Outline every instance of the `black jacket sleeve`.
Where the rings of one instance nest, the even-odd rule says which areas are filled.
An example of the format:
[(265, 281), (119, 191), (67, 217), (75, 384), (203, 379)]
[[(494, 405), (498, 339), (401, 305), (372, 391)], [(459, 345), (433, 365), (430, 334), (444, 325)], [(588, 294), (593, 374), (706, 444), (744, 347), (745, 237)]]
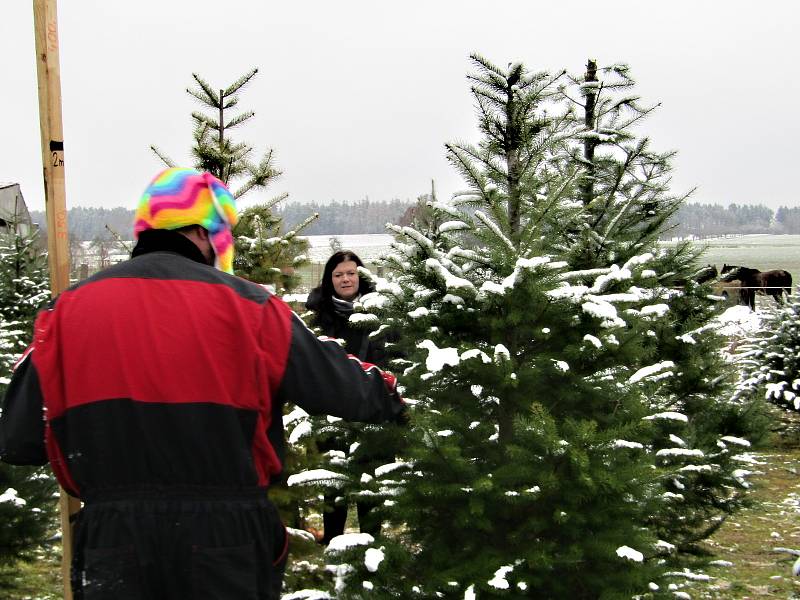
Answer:
[(285, 372), (278, 393), (280, 400), (293, 402), (311, 414), (328, 414), (352, 421), (375, 423), (398, 420), (404, 410), (404, 405), (396, 390), (396, 382), (393, 376), (382, 371), (373, 365), (369, 366), (348, 355), (335, 340), (325, 341), (316, 337), (305, 325), (300, 318), (293, 314), (291, 326), (291, 340)]
[(16, 367), (2, 402), (2, 414), (0, 414), (0, 459), (10, 464), (19, 465), (45, 465), (48, 461), (45, 445), (45, 419), (42, 394), (37, 373), (29, 352)]

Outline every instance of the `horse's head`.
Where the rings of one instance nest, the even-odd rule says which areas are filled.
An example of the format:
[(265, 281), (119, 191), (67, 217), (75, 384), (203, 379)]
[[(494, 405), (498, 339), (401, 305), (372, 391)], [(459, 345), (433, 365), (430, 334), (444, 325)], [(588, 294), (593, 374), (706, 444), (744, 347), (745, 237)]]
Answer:
[(718, 274), (717, 269), (715, 265), (708, 264), (697, 271), (693, 277), (694, 281), (698, 283), (704, 283), (713, 279), (717, 278)]
[(730, 281), (735, 280), (746, 281), (760, 273), (761, 272), (757, 269), (742, 266), (730, 265), (724, 265), (721, 272), (722, 276), (720, 278), (721, 281)]
[(720, 281), (727, 282), (740, 279), (743, 267), (735, 265), (730, 265), (724, 264), (720, 272)]

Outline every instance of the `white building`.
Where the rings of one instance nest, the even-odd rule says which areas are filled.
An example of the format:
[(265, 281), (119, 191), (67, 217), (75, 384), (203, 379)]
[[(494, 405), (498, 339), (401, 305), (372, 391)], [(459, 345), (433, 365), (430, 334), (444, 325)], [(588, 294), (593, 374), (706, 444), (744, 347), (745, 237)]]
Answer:
[(21, 192), (19, 184), (13, 183), (4, 183), (0, 182), (0, 233), (6, 233), (15, 231), (23, 235), (29, 234), (33, 226), (30, 215)]

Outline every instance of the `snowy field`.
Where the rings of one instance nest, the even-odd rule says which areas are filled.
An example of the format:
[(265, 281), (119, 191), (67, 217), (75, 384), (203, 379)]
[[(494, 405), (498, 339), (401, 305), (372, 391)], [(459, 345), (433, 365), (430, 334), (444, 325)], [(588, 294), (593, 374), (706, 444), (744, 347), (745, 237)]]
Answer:
[[(700, 240), (693, 242), (706, 250), (700, 261), (704, 264), (713, 264), (720, 268), (726, 263), (756, 268), (763, 271), (774, 269), (783, 269), (792, 273), (795, 284), (800, 283), (800, 235), (756, 235), (723, 237)], [(320, 267), (311, 269), (304, 279), (305, 288), (311, 283), (316, 284), (321, 273), (321, 267), (332, 253), (331, 241), (335, 239), (339, 241), (342, 248), (352, 250), (367, 264), (374, 263), (378, 257), (387, 252), (393, 239), (389, 234), (345, 234), (340, 235), (320, 235), (304, 236), (311, 245), (309, 253), (312, 264)], [(82, 242), (82, 256), (77, 257), (79, 262), (88, 262), (91, 272), (97, 269), (96, 251), (91, 246), (91, 242)], [(110, 252), (109, 260), (112, 264), (128, 258), (128, 250), (116, 243)], [(129, 249), (133, 247), (134, 241), (125, 242)], [(676, 242), (664, 242), (666, 246)]]
[(324, 264), (332, 253), (331, 246), (331, 241), (335, 239), (341, 243), (342, 249), (354, 251), (366, 264), (372, 262), (388, 250), (393, 237), (388, 234), (355, 234), (353, 235), (322, 235), (304, 236), (309, 242), (311, 247), (309, 253), (312, 263), (320, 263)]
[(698, 240), (693, 243), (706, 249), (701, 261), (705, 263), (714, 264), (720, 269), (725, 263), (756, 268), (763, 271), (775, 269), (783, 269), (792, 273), (796, 283), (800, 281), (800, 235), (779, 235), (756, 234), (732, 237), (722, 237)]

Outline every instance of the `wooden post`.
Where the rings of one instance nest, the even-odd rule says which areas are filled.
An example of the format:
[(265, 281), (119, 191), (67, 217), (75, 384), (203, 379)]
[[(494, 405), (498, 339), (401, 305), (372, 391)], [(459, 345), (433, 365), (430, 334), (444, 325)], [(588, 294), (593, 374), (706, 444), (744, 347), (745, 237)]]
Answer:
[[(69, 286), (69, 261), (64, 168), (65, 170), (61, 101), (58, 28), (57, 23), (57, 0), (33, 0), (35, 42), (39, 103), (41, 140), (45, 196), (51, 293), (55, 297)], [(72, 556), (72, 530), (69, 517), (80, 509), (80, 501), (71, 497), (61, 488), (59, 504), (61, 516), (62, 540), (62, 574), (65, 600), (73, 600), (70, 580), (70, 567)]]

